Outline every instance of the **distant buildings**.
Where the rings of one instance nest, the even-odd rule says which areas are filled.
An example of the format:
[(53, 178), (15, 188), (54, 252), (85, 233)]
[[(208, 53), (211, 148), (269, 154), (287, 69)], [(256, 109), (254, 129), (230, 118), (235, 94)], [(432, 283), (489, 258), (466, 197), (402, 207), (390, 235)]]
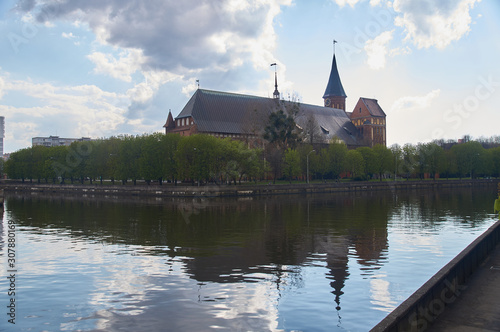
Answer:
[(386, 115), (376, 99), (360, 98), (352, 112), (346, 112), (345, 107), (346, 94), (341, 83), (334, 54), (328, 83), (323, 97), (325, 106), (319, 106), (280, 100), (276, 78), (273, 98), (269, 98), (224, 92), (198, 89), (174, 120), (170, 111), (164, 126), (166, 133), (177, 133), (182, 136), (187, 136), (197, 133), (201, 133), (219, 137), (229, 137), (237, 139), (247, 139), (261, 135), (271, 112), (281, 109), (294, 107), (294, 103), (299, 105), (299, 111), (295, 119), (298, 129), (311, 136), (314, 128), (314, 137), (321, 142), (330, 142), (333, 138), (342, 140), (350, 148), (365, 146), (372, 147), (376, 144), (386, 145)]
[(47, 137), (36, 137), (32, 138), (32, 146), (44, 146), (48, 147), (61, 146), (67, 146), (71, 145), (71, 143), (78, 141), (89, 141), (92, 139), (90, 138), (85, 137), (79, 138), (62, 138), (58, 136), (51, 136)]

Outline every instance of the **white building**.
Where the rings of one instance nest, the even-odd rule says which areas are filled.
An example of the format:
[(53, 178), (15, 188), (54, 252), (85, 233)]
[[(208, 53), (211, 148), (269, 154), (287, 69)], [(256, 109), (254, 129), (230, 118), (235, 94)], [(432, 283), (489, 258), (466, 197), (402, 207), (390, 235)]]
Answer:
[(77, 138), (62, 138), (58, 136), (50, 136), (48, 137), (36, 137), (32, 138), (32, 146), (37, 146), (39, 145), (48, 147), (61, 146), (68, 146), (72, 143), (78, 141), (90, 141), (91, 139), (87, 137)]

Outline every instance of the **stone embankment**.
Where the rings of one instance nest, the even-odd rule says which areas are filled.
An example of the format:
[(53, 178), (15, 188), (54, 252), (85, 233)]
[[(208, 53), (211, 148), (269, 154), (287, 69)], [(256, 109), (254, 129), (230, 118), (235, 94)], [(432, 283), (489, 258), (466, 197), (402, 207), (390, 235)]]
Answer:
[(205, 185), (201, 186), (181, 185), (176, 186), (169, 184), (160, 185), (156, 184), (152, 185), (99, 185), (76, 185), (66, 184), (62, 185), (29, 183), (14, 183), (6, 182), (0, 184), (0, 188), (4, 189), (6, 193), (13, 192), (20, 193), (49, 194), (82, 195), (86, 197), (99, 196), (132, 196), (155, 197), (229, 197), (275, 195), (291, 194), (326, 193), (350, 193), (372, 191), (391, 191), (425, 189), (464, 188), (497, 186), (498, 180), (489, 179), (450, 180), (398, 181), (368, 182), (338, 182), (305, 184), (253, 185), (248, 184), (238, 185)]

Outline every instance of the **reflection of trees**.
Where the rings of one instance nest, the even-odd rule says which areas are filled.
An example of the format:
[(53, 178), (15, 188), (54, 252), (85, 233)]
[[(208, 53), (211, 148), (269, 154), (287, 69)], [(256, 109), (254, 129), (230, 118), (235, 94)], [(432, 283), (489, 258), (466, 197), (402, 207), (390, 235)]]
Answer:
[[(9, 209), (23, 225), (35, 227), (40, 233), (48, 228), (70, 230), (71, 236), (86, 237), (93, 240), (142, 246), (141, 254), (180, 256), (190, 258), (185, 260), (187, 273), (200, 282), (221, 282), (250, 281), (256, 273), (274, 274), (278, 289), (283, 277), (301, 284), (300, 268), (289, 270), (291, 266), (301, 266), (313, 253), (325, 254), (328, 274), (338, 307), (348, 273), (348, 251), (351, 246), (369, 259), (362, 258), (369, 264), (380, 255), (380, 251), (367, 253), (370, 248), (386, 247), (386, 231), (373, 230), (366, 215), (381, 219), (374, 223), (384, 229), (387, 218), (387, 204), (383, 206), (379, 200), (372, 202), (370, 197), (347, 197), (331, 195), (308, 198), (293, 196), (259, 199), (177, 199), (165, 201), (160, 204), (80, 200), (75, 200), (10, 197), (8, 203)], [(356, 243), (361, 238), (368, 238), (362, 243)]]
[[(396, 196), (389, 192), (364, 193), (353, 195), (341, 194), (335, 195), (293, 196), (236, 199), (209, 199), (203, 198), (142, 201), (118, 201), (81, 199), (8, 197), (7, 208), (12, 218), (24, 226), (34, 227), (31, 231), (43, 233), (48, 229), (61, 230), (61, 234), (110, 243), (121, 243), (141, 246), (139, 254), (152, 255), (166, 255), (184, 260), (186, 272), (193, 278), (201, 282), (247, 282), (258, 281), (258, 273), (272, 274), (279, 290), (284, 277), (300, 286), (302, 278), (300, 266), (305, 266), (311, 257), (326, 262), (327, 274), (338, 310), (344, 286), (353, 266), (348, 259), (352, 256), (361, 267), (363, 276), (370, 275), (384, 263), (387, 246), (387, 225), (390, 217), (397, 227), (439, 228), (439, 221), (450, 216), (462, 220), (470, 220), (471, 211), (491, 211), (491, 199), (485, 199), (487, 192), (454, 189), (437, 192), (398, 192)], [(423, 220), (417, 223), (401, 224), (401, 220)]]
[[(416, 229), (429, 229), (437, 231), (442, 227), (442, 222), (447, 219), (452, 219), (459, 223), (468, 224), (472, 227), (476, 227), (476, 220), (483, 220), (487, 217), (491, 201), (488, 197), (494, 197), (483, 189), (477, 190), (471, 188), (455, 189), (447, 189), (423, 191), (415, 192), (411, 194), (398, 194), (398, 198), (396, 206), (399, 215), (394, 215), (393, 219), (398, 222), (395, 226), (399, 228)], [(404, 219), (409, 222), (403, 223)]]
[[(0, 205), (0, 257), (4, 246), (3, 244), (4, 242), (3, 236), (4, 232), (3, 225), (3, 217), (4, 211), (3, 206), (3, 202), (1, 202)], [(8, 230), (8, 227), (7, 228)], [(8, 237), (7, 238), (8, 240)]]

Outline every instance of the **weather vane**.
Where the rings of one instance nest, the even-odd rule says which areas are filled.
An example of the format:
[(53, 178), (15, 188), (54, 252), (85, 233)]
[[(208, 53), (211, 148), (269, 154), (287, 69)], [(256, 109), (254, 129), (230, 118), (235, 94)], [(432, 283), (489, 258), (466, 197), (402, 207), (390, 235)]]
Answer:
[(200, 84), (198, 78), (196, 81), (198, 88), (199, 90)]
[(338, 42), (334, 39), (333, 41), (334, 53), (335, 55), (335, 44)]

